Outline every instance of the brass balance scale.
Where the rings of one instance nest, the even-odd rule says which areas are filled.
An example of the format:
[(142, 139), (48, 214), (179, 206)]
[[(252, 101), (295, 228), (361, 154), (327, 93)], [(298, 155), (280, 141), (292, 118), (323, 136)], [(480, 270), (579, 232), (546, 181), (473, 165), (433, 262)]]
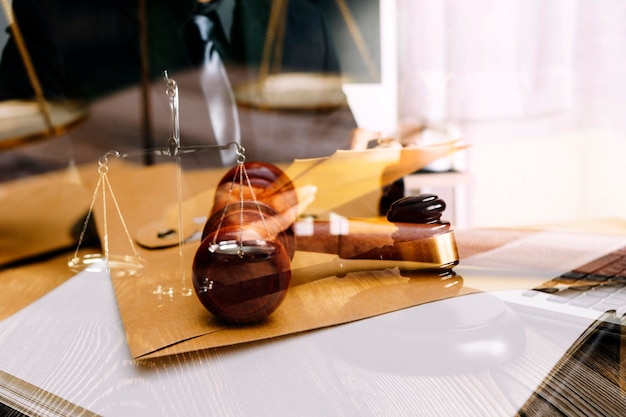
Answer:
[(18, 23), (15, 18), (9, 0), (2, 0), (2, 6), (30, 82), (35, 94), (35, 98), (31, 100), (11, 100), (0, 102), (0, 150), (10, 148), (37, 140), (62, 135), (85, 119), (88, 114), (87, 106), (82, 103), (71, 101), (48, 101), (45, 97), (26, 45), (22, 36)]

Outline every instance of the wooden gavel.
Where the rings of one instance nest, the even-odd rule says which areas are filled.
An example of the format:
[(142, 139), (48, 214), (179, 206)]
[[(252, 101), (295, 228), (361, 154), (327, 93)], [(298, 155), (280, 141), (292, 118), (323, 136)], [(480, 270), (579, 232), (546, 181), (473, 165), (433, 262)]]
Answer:
[[(277, 309), (284, 299), (292, 280), (291, 261), (296, 250), (331, 253), (351, 262), (358, 260), (384, 261), (402, 268), (436, 271), (450, 269), (458, 263), (458, 253), (449, 222), (440, 220), (446, 202), (431, 194), (403, 198), (393, 203), (384, 221), (369, 222), (343, 219), (338, 226), (332, 222), (317, 221), (307, 222), (306, 227), (297, 221), (297, 195), (294, 185), (281, 170), (269, 163), (247, 162), (230, 169), (218, 184), (213, 205), (202, 234), (202, 241), (195, 255), (192, 268), (194, 289), (202, 304), (219, 319), (232, 323), (249, 323), (261, 321)], [(352, 269), (331, 267), (306, 271), (314, 277), (307, 277), (308, 281), (326, 276), (343, 276)]]

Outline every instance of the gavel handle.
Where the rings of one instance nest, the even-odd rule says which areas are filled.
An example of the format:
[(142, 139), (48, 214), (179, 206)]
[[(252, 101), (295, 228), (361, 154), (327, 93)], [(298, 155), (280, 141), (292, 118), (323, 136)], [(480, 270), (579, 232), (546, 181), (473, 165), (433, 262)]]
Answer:
[(400, 260), (378, 259), (346, 259), (338, 257), (328, 262), (291, 270), (291, 286), (300, 285), (320, 279), (335, 276), (340, 278), (351, 272), (378, 271), (397, 268), (403, 271), (430, 271), (450, 269), (457, 265), (459, 260), (452, 232), (446, 233), (422, 239), (424, 248), (431, 248), (431, 254), (427, 260)]
[(443, 265), (458, 262), (458, 253), (453, 231), (451, 231), (449, 223), (425, 224), (374, 222), (354, 220), (346, 220), (344, 230), (333, 230), (333, 226), (328, 222), (313, 222), (307, 235), (300, 234), (296, 226), (297, 244), (297, 250), (335, 254), (344, 259), (361, 259), (384, 260), (397, 262), (404, 261)]

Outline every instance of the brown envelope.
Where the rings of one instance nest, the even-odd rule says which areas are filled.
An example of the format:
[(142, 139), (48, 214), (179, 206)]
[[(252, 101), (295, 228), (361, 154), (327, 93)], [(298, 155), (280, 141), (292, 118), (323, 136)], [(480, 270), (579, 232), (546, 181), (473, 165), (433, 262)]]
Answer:
[[(335, 209), (345, 216), (350, 216), (350, 211), (356, 208), (350, 204), (361, 198), (368, 198), (372, 192), (377, 192), (385, 185), (414, 172), (435, 160), (452, 154), (467, 147), (455, 141), (428, 146), (404, 148), (378, 148), (374, 150), (340, 150), (330, 157), (296, 160), (292, 164), (279, 166), (292, 181), (300, 197), (308, 198), (308, 202), (300, 205), (301, 214), (322, 216)], [(202, 224), (194, 224), (193, 219), (206, 215), (212, 204), (215, 191), (214, 187), (221, 175), (212, 182), (204, 181), (204, 187), (183, 202), (181, 209), (184, 214), (183, 222), (187, 237), (202, 228)], [(171, 240), (154, 238), (160, 230), (176, 230), (178, 226), (179, 205), (171, 203), (154, 224), (146, 223), (144, 228), (138, 232), (138, 238), (143, 245), (154, 248), (178, 243), (178, 236), (172, 235)]]
[[(120, 212), (113, 203), (108, 203), (105, 217), (101, 204), (96, 204), (95, 213), (101, 236), (107, 218), (109, 256), (137, 255), (144, 261), (140, 276), (130, 276), (112, 268), (112, 281), (132, 356), (143, 359), (277, 337), (357, 320), (470, 291), (463, 288), (463, 278), (433, 276), (405, 277), (396, 269), (350, 273), (346, 278), (329, 277), (291, 287), (282, 305), (265, 321), (256, 325), (238, 326), (226, 325), (217, 321), (200, 303), (192, 289), (191, 264), (199, 242), (187, 242), (180, 250), (178, 246), (160, 249), (151, 249), (138, 245), (135, 238), (145, 225), (162, 223), (176, 198), (177, 167), (171, 163), (145, 167), (134, 166), (115, 160), (107, 175)], [(352, 182), (351, 170), (344, 171), (346, 187), (380, 187), (383, 182), (391, 182), (450, 152), (447, 148), (421, 152), (398, 153), (394, 164), (391, 159), (372, 170), (373, 177), (366, 181), (369, 157), (347, 155), (351, 168), (360, 167)], [(217, 169), (184, 173), (183, 201), (212, 189), (226, 170)], [(291, 266), (295, 275), (311, 266), (333, 264), (334, 255), (297, 251)], [(308, 182), (315, 182), (317, 178), (329, 181), (329, 174), (336, 175), (339, 164), (330, 161), (328, 171), (320, 170), (318, 177), (313, 170), (307, 170)], [(344, 192), (336, 179), (331, 187), (321, 183), (319, 189), (340, 194)], [(408, 156), (413, 158), (398, 165), (400, 158)], [(209, 213), (210, 204), (200, 212)], [(320, 167), (329, 161), (318, 161)], [(357, 190), (357, 194), (371, 190)]]

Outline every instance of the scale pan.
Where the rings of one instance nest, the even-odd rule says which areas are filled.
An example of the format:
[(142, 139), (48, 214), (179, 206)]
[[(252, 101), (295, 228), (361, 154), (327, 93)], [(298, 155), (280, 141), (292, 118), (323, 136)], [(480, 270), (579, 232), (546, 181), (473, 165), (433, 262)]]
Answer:
[(108, 269), (112, 276), (120, 277), (127, 276), (136, 276), (140, 275), (144, 265), (143, 260), (135, 256), (121, 255), (109, 255), (107, 259), (104, 254), (97, 253), (95, 254), (88, 254), (80, 256), (75, 256), (69, 259), (68, 265), (72, 271), (77, 272), (86, 271), (95, 272), (99, 272), (107, 270), (107, 261), (108, 263)]
[(87, 105), (76, 102), (46, 102), (51, 125), (47, 123), (38, 101), (34, 100), (8, 100), (0, 102), (0, 150), (11, 148), (36, 140), (51, 137), (62, 135), (88, 117)]

